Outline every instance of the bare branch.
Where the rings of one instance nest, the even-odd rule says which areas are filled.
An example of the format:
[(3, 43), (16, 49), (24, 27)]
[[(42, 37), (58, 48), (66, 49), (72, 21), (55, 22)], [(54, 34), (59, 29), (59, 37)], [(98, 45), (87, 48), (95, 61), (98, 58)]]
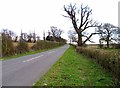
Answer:
[(71, 18), (69, 16), (61, 15), (64, 17)]
[(90, 40), (91, 37), (96, 34), (101, 34), (99, 33), (90, 33), (92, 34), (88, 37), (87, 38), (83, 43), (84, 44), (89, 40)]
[[(82, 36), (87, 38), (88, 40), (89, 42), (94, 43), (96, 42), (90, 40), (90, 38), (88, 36), (84, 35), (82, 35)], [(88, 39), (88, 38), (89, 38), (89, 39)]]

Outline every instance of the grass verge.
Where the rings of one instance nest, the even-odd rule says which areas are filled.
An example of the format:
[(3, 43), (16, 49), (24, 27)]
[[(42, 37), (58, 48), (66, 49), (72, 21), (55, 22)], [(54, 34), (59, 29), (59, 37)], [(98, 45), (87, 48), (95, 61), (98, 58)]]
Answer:
[(75, 47), (74, 49), (71, 45), (70, 47), (59, 60), (60, 61), (56, 61), (58, 62), (54, 64), (52, 68), (48, 71), (48, 73), (43, 76), (39, 81), (37, 81), (33, 87), (34, 88), (41, 86), (112, 86), (113, 84), (113, 82), (112, 77), (110, 73), (108, 73), (102, 69), (102, 67), (86, 57), (75, 52)]

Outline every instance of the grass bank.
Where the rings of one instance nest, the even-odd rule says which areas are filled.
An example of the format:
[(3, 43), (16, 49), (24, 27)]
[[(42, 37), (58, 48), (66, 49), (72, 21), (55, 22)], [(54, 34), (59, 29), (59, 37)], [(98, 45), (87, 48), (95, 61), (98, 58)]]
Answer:
[(38, 81), (36, 83), (34, 86), (34, 87), (43, 86), (112, 86), (113, 84), (113, 82), (111, 74), (104, 71), (100, 66), (100, 65), (97, 64), (90, 59), (89, 59), (86, 57), (75, 52), (75, 48), (71, 46), (70, 47), (59, 60), (58, 62), (57, 60), (57, 63), (53, 65), (53, 67), (49, 70), (47, 74), (46, 74)]

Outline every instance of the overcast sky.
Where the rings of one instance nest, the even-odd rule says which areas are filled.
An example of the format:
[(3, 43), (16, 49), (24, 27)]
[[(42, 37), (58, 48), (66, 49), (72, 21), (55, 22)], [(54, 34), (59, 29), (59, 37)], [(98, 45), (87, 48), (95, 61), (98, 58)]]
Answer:
[[(110, 23), (116, 26), (118, 25), (118, 1), (120, 0), (0, 0), (0, 30), (4, 28), (6, 28), (10, 30), (12, 30), (19, 35), (21, 31), (22, 28), (23, 32), (27, 32), (27, 33), (35, 31), (40, 37), (42, 40), (43, 36), (43, 31), (47, 32), (50, 28), (50, 26), (56, 26), (61, 29), (64, 30), (64, 34), (62, 34), (62, 37), (68, 39), (67, 35), (67, 31), (71, 29), (72, 27), (71, 21), (68, 19), (63, 17), (62, 15), (66, 15), (66, 14), (63, 9), (63, 5), (67, 5), (70, 3), (77, 3), (78, 6), (80, 6), (82, 2), (84, 4), (82, 5), (87, 5), (93, 10), (92, 13), (93, 13), (92, 15), (93, 19), (99, 22), (104, 23)], [(97, 42), (94, 37), (93, 40), (95, 40)]]

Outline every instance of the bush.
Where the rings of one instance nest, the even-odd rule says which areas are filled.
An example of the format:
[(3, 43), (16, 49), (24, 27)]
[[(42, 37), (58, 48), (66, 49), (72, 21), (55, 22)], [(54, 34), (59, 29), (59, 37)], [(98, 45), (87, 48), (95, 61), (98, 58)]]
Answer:
[(78, 52), (88, 56), (91, 58), (96, 60), (96, 62), (100, 64), (103, 68), (112, 73), (114, 78), (118, 80), (120, 83), (120, 52), (106, 51), (107, 50), (98, 49), (94, 49), (81, 47), (77, 47), (76, 50)]
[(29, 51), (27, 43), (25, 42), (20, 41), (18, 44), (16, 53), (23, 53)]
[(14, 54), (14, 49), (11, 38), (10, 38), (4, 34), (2, 34), (2, 56), (6, 56)]

